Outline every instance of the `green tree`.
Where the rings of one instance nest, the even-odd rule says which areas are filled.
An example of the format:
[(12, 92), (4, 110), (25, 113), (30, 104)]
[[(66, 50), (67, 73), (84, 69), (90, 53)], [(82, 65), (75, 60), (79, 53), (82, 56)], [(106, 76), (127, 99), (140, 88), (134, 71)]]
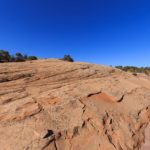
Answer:
[(39, 59), (35, 56), (29, 56), (28, 55), (27, 60), (36, 60)]
[(10, 55), (8, 51), (4, 50), (0, 50), (0, 62), (9, 62), (10, 60)]
[(64, 59), (63, 57), (62, 60), (70, 62), (74, 62), (73, 58), (69, 55), (64, 55)]
[(15, 59), (16, 62), (20, 62), (25, 61), (24, 56), (19, 52), (18, 52), (14, 55), (16, 56)]

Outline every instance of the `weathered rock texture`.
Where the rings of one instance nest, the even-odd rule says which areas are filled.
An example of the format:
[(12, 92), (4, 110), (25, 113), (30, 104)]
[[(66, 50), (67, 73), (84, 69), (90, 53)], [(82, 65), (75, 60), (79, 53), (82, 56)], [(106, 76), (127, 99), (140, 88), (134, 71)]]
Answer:
[(49, 60), (41, 60), (29, 62), (13, 63), (8, 63), (0, 64), (0, 150), (139, 150), (145, 139), (144, 131), (150, 120), (150, 77), (141, 75), (135, 76), (110, 67), (101, 66), (84, 63), (71, 63), (53, 59)]

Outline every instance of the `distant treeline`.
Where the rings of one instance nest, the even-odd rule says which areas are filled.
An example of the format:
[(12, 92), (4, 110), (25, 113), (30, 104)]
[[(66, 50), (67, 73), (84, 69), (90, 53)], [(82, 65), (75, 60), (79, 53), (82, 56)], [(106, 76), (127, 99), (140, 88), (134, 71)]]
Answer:
[(15, 55), (11, 55), (8, 51), (4, 50), (0, 50), (0, 62), (22, 62), (28, 60), (37, 60), (37, 57), (35, 56), (30, 56), (24, 55), (19, 52), (18, 51)]
[(138, 73), (144, 73), (148, 75), (150, 74), (150, 67), (142, 67), (128, 66), (116, 66), (116, 68), (120, 69), (127, 72), (131, 72), (135, 74)]
[[(15, 55), (11, 55), (8, 51), (4, 50), (0, 50), (0, 60), (1, 64), (3, 62), (21, 62), (29, 60), (35, 60), (39, 59), (35, 56), (31, 56), (25, 55), (19, 52), (18, 51)], [(73, 58), (69, 55), (64, 55), (64, 57), (62, 58), (59, 59), (61, 60), (70, 62), (74, 62)]]

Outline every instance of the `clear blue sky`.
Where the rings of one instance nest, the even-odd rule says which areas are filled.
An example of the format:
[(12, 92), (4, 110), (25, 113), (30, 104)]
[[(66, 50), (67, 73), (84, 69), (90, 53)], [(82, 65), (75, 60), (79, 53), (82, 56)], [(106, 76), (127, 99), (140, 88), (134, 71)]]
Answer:
[(65, 54), (70, 54), (75, 60), (80, 61), (92, 62), (93, 63), (111, 65), (127, 65), (150, 66), (150, 0), (0, 0), (0, 49), (4, 49), (9, 50), (11, 54), (19, 51), (25, 54), (32, 55), (36, 55), (42, 58), (52, 57), (53, 58), (61, 57)]

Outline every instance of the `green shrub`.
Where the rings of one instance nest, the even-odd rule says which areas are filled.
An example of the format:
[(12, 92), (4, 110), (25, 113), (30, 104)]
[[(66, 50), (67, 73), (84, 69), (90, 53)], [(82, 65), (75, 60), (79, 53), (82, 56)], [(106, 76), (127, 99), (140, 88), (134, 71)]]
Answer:
[(67, 61), (70, 62), (74, 62), (73, 58), (69, 55), (64, 55), (64, 56), (61, 60)]
[(15, 60), (16, 62), (20, 62), (25, 61), (24, 56), (19, 52), (18, 51), (15, 55)]
[(19, 52), (18, 52), (14, 55), (10, 55), (8, 51), (4, 50), (0, 50), (0, 62), (22, 62), (28, 60), (35, 60), (39, 59), (35, 56), (30, 56), (24, 55)]
[(29, 56), (28, 55), (27, 60), (37, 60), (37, 57), (35, 56)]
[(0, 50), (0, 62), (9, 62), (10, 60), (10, 55), (8, 51), (4, 50)]

